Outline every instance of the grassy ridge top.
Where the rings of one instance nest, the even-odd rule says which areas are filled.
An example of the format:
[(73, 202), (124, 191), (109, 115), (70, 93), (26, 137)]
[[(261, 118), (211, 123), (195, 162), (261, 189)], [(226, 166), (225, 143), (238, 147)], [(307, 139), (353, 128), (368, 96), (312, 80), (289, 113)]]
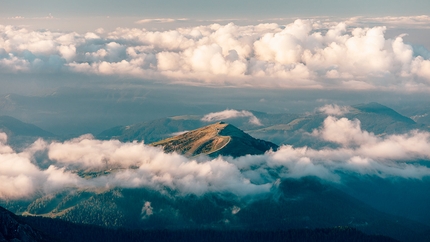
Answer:
[(229, 125), (223, 122), (219, 122), (214, 124), (197, 129), (186, 133), (153, 143), (151, 144), (154, 146), (163, 146), (164, 151), (169, 153), (175, 151), (181, 154), (188, 156), (193, 156), (201, 154), (210, 154), (217, 151), (221, 149), (229, 143), (231, 139), (230, 136), (226, 136), (220, 135), (220, 131), (227, 127)]
[(241, 130), (232, 125), (223, 122), (219, 122), (186, 133), (153, 143), (150, 145), (157, 146), (162, 146), (165, 152), (176, 152), (188, 156), (194, 156), (204, 154), (213, 156), (222, 155), (228, 156), (228, 155), (236, 157), (248, 154), (262, 154), (266, 151), (272, 149), (277, 149), (277, 145), (261, 140), (255, 139)]

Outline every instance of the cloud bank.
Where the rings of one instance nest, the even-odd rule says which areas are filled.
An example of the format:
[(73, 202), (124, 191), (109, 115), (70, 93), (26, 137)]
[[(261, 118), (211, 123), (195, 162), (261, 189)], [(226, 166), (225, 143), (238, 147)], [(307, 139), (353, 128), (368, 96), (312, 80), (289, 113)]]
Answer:
[(220, 112), (216, 112), (210, 113), (204, 116), (201, 120), (205, 122), (211, 122), (236, 118), (245, 117), (249, 117), (249, 123), (254, 125), (261, 126), (262, 124), (258, 118), (255, 115), (248, 111), (243, 110), (239, 111), (231, 109), (227, 109), (225, 110)]
[(143, 79), (152, 79), (169, 82), (178, 82), (191, 85), (279, 88), (295, 88), (367, 90), (371, 89), (408, 91), (429, 90), (430, 82), (430, 51), (423, 49), (415, 50), (412, 45), (404, 43), (402, 34), (392, 39), (385, 37), (386, 28), (382, 26), (367, 28), (356, 28), (348, 26), (348, 22), (335, 23), (316, 20), (297, 20), (290, 24), (282, 25), (271, 23), (243, 26), (239, 26), (232, 23), (225, 25), (214, 24), (163, 31), (150, 31), (143, 29), (119, 28), (112, 32), (104, 33), (99, 31), (80, 34), (74, 32), (32, 31), (21, 27), (7, 26), (0, 26), (0, 71), (4, 73), (38, 72), (82, 73), (90, 75), (126, 76)]
[[(105, 141), (97, 140), (88, 135), (62, 142), (46, 142), (40, 139), (21, 152), (17, 152), (7, 145), (7, 135), (0, 132), (0, 199), (5, 200), (25, 199), (66, 189), (75, 189), (112, 188), (116, 187), (153, 189), (161, 192), (172, 191), (178, 194), (228, 193), (241, 197), (265, 194), (273, 191), (279, 179), (286, 178), (298, 178), (306, 176), (314, 176), (333, 182), (342, 182), (342, 178), (345, 174), (378, 176), (383, 178), (392, 177), (419, 179), (430, 176), (430, 167), (424, 163), (430, 161), (430, 132), (414, 131), (408, 133), (381, 137), (360, 129), (360, 121), (328, 116), (321, 127), (313, 131), (314, 138), (339, 144), (339, 148), (323, 148), (318, 150), (305, 147), (282, 146), (278, 151), (270, 151), (263, 155), (245, 156), (234, 159), (230, 157), (220, 157), (213, 159), (208, 157), (188, 158), (175, 153), (167, 154), (160, 148), (149, 146), (142, 143), (122, 143), (116, 140)], [(89, 179), (85, 179), (77, 175), (77, 171), (108, 171), (111, 173)], [(42, 164), (50, 164), (44, 169)]]

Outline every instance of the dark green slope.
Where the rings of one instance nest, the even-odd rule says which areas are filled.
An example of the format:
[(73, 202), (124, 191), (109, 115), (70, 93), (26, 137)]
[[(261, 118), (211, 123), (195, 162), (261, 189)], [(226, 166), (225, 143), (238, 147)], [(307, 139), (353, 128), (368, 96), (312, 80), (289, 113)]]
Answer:
[[(59, 218), (67, 221), (116, 228), (124, 227), (130, 229), (166, 229), (171, 230), (194, 229), (241, 230), (254, 230), (271, 231), (308, 228), (312, 229), (342, 226), (353, 227), (370, 234), (378, 234), (392, 237), (404, 241), (425, 241), (425, 233), (430, 230), (428, 226), (399, 217), (392, 216), (378, 211), (357, 200), (328, 184), (323, 183), (315, 178), (304, 178), (302, 179), (286, 179), (281, 182), (278, 189), (269, 195), (257, 198), (239, 199), (227, 194), (221, 195), (213, 193), (200, 196), (191, 195), (181, 196), (171, 196), (154, 191), (143, 189), (113, 189), (105, 192), (81, 193), (70, 193), (80, 198), (69, 207), (64, 207), (66, 195), (51, 198), (51, 202), (39, 203), (35, 202), (29, 206), (33, 215), (42, 215)], [(143, 208), (146, 202), (150, 202), (151, 214), (145, 213)], [(48, 207), (52, 209), (51, 213), (46, 213)], [(56, 210), (53, 203), (58, 205)]]
[(48, 237), (44, 235), (40, 232), (34, 229), (24, 222), (25, 219), (15, 215), (2, 207), (0, 207), (0, 242), (4, 242), (11, 241), (16, 242), (23, 241), (28, 242), (51, 241)]
[(124, 228), (116, 229), (111, 229), (97, 226), (80, 224), (75, 224), (57, 219), (53, 219), (37, 217), (24, 217), (23, 219), (33, 227), (41, 230), (59, 239), (52, 241), (69, 241), (73, 242), (80, 241), (106, 242), (115, 241), (129, 241), (164, 242), (162, 241), (189, 242), (211, 241), (218, 242), (231, 242), (246, 241), (251, 242), (256, 241), (275, 242), (279, 241), (302, 242), (333, 242), (356, 241), (379, 242), (395, 242), (397, 240), (381, 235), (368, 235), (352, 227), (341, 227), (314, 229), (274, 230), (229, 230), (207, 229), (157, 230), (132, 230)]

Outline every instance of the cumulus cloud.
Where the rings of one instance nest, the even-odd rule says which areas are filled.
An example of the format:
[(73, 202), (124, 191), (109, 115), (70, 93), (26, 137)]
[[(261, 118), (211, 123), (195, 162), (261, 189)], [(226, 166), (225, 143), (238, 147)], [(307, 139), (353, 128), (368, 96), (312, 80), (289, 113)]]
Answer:
[[(145, 79), (151, 79), (195, 85), (199, 85), (278, 88), (321, 88), (361, 90), (366, 89), (401, 90), (428, 90), (430, 85), (429, 61), (428, 51), (419, 50), (403, 41), (403, 34), (391, 39), (385, 37), (386, 27), (381, 26), (369, 27), (349, 27), (355, 23), (351, 20), (338, 23), (315, 20), (297, 20), (292, 23), (285, 25), (270, 23), (255, 25), (239, 26), (232, 23), (225, 25), (215, 24), (161, 31), (151, 31), (144, 29), (119, 28), (112, 32), (107, 33), (98, 31), (84, 34), (49, 31), (31, 31), (22, 27), (0, 26), (0, 68), (2, 72), (62, 72), (104, 75), (119, 75)], [(162, 22), (177, 21), (170, 19), (144, 19), (142, 23), (154, 21)], [(427, 21), (425, 15), (410, 21)]]
[[(338, 119), (333, 117), (328, 117), (324, 122), (322, 129), (313, 132), (325, 140), (337, 143), (343, 147), (353, 150), (356, 156), (360, 156), (376, 160), (397, 160), (410, 161), (423, 159), (424, 160), (430, 160), (430, 151), (428, 148), (430, 141), (430, 133), (416, 130), (405, 134), (388, 135), (384, 137), (380, 137), (366, 131), (361, 130), (360, 124), (360, 120), (349, 120), (345, 118)], [(350, 147), (356, 147), (353, 149)]]
[(204, 116), (201, 120), (207, 122), (211, 122), (236, 118), (243, 117), (249, 117), (249, 123), (259, 126), (263, 125), (262, 124), (258, 118), (255, 115), (248, 111), (243, 110), (239, 111), (231, 109), (227, 109), (225, 110), (220, 112), (216, 112), (210, 113)]
[[(419, 179), (430, 176), (430, 167), (423, 162), (430, 161), (430, 133), (416, 130), (403, 134), (380, 136), (362, 130), (358, 120), (328, 116), (321, 127), (312, 133), (316, 138), (339, 144), (338, 148), (328, 148), (314, 149), (307, 147), (294, 147), (287, 145), (281, 147), (276, 151), (269, 151), (262, 155), (245, 156), (237, 158), (220, 156), (216, 158), (202, 157), (195, 159), (182, 156), (176, 153), (164, 153), (162, 149), (136, 142), (122, 143), (116, 140), (100, 141), (88, 135), (62, 142), (46, 142), (40, 139), (21, 152), (17, 152), (7, 145), (7, 135), (0, 132), (0, 199), (23, 199), (68, 189), (76, 189), (113, 188), (117, 187), (150, 189), (162, 192), (172, 191), (179, 195), (191, 194), (202, 195), (206, 193), (226, 193), (244, 197), (269, 193), (275, 189), (281, 178), (299, 178), (307, 176), (314, 176), (333, 182), (342, 182), (344, 175), (367, 175), (383, 177), (399, 177), (411, 179)], [(108, 171), (108, 173), (94, 178), (83, 178), (77, 175), (76, 171)], [(148, 201), (142, 209), (142, 217), (150, 216), (151, 205)], [(46, 156), (40, 162), (40, 152), (45, 152)], [(47, 161), (50, 165), (44, 168), (40, 164)]]
[(344, 146), (357, 145), (363, 144), (367, 142), (376, 142), (376, 137), (370, 133), (366, 131), (361, 131), (360, 120), (354, 120), (352, 121), (345, 118), (338, 119), (329, 115), (324, 121), (322, 130), (314, 130), (313, 134), (320, 137), (324, 140), (340, 144)]
[(22, 152), (18, 153), (4, 143), (6, 134), (0, 132), (0, 183), (2, 184), (0, 187), (0, 199), (16, 199), (29, 198), (39, 193), (48, 193), (57, 191), (69, 187), (73, 187), (79, 185), (80, 178), (74, 174), (69, 172), (65, 172), (64, 168), (60, 168), (52, 166), (45, 170), (41, 170), (38, 166), (33, 163), (33, 157), (35, 149), (43, 148), (45, 146), (38, 141), (28, 149)]

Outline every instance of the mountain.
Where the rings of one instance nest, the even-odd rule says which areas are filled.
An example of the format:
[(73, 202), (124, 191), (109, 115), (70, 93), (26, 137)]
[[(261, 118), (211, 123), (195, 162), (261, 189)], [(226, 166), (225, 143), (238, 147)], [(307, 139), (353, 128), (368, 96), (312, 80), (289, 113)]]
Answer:
[(143, 241), (173, 241), (238, 241), (238, 237), (242, 241), (285, 241), (376, 241), (394, 242), (395, 240), (385, 236), (377, 235), (368, 235), (352, 227), (339, 227), (319, 229), (271, 230), (224, 230), (211, 230), (207, 229), (187, 230), (132, 230), (123, 228), (117, 229), (112, 229), (98, 226), (75, 223), (71, 223), (63, 220), (40, 217), (33, 217), (17, 216), (8, 211), (0, 206), (0, 242), (6, 242), (10, 241), (17, 242), (22, 241), (26, 242), (75, 241), (104, 241)]
[(55, 136), (53, 134), (38, 127), (32, 124), (26, 123), (19, 120), (15, 118), (8, 116), (0, 116), (0, 131), (2, 131), (8, 134), (8, 135), (19, 136), (43, 137), (51, 137)]
[(0, 116), (0, 132), (6, 133), (8, 137), (8, 144), (16, 150), (19, 150), (25, 147), (27, 147), (39, 138), (50, 139), (57, 137), (53, 134), (40, 128), (35, 125), (28, 123), (23, 122), (15, 118), (8, 116)]
[[(319, 140), (314, 137), (309, 135), (312, 131), (321, 127), (327, 115), (319, 112), (315, 112), (302, 115), (288, 122), (262, 127), (258, 129), (248, 130), (246, 131), (254, 137), (267, 140), (279, 144), (290, 144), (294, 146), (306, 146), (314, 148), (318, 148), (322, 146), (330, 146), (330, 144)], [(412, 119), (402, 115), (390, 108), (375, 102), (365, 104), (361, 104), (350, 106), (348, 112), (341, 116), (352, 120), (356, 119), (360, 121), (361, 125), (361, 129), (379, 135), (385, 135), (403, 133), (416, 129), (429, 130), (427, 126), (422, 124), (418, 124)]]
[[(24, 214), (58, 218), (70, 222), (101, 226), (108, 228), (124, 228), (136, 230), (143, 229), (153, 231), (161, 230), (165, 232), (187, 230), (192, 231), (205, 230), (228, 231), (286, 231), (292, 229), (304, 229), (331, 228), (339, 226), (355, 228), (368, 234), (377, 234), (391, 237), (403, 241), (426, 241), (424, 236), (429, 227), (420, 223), (380, 212), (328, 184), (312, 177), (308, 177), (300, 179), (284, 179), (279, 183), (279, 187), (270, 194), (258, 197), (242, 199), (232, 197), (227, 194), (210, 193), (200, 196), (193, 195), (177, 196), (165, 194), (147, 189), (123, 189), (117, 188), (104, 191), (70, 191), (47, 196), (42, 199), (37, 199), (27, 206), (27, 210)], [(54, 230), (55, 226), (47, 226)]]
[[(300, 114), (293, 114), (285, 113), (271, 114), (255, 111), (250, 112), (259, 120), (262, 125), (258, 126), (249, 122), (249, 117), (244, 117), (225, 119), (229, 123), (237, 127), (252, 136), (259, 139), (266, 140), (279, 145), (288, 144), (295, 146), (306, 146), (314, 148), (331, 145), (320, 141), (309, 135), (314, 129), (320, 128), (327, 115), (320, 112), (316, 112)], [(173, 136), (177, 133), (196, 129), (208, 124), (200, 119), (204, 116), (194, 115), (179, 116), (164, 118), (151, 121), (124, 126), (115, 127), (104, 131), (95, 137), (102, 139), (116, 139), (123, 141), (143, 140), (147, 143), (155, 142)], [(430, 130), (428, 125), (416, 123), (414, 120), (400, 114), (394, 110), (378, 103), (373, 102), (371, 103), (354, 105), (349, 107), (349, 111), (342, 116), (351, 120), (356, 119), (360, 120), (362, 129), (380, 135), (399, 133), (403, 133), (415, 129)]]
[(376, 134), (380, 134), (384, 133), (391, 134), (398, 132), (403, 132), (418, 128), (426, 128), (423, 126), (418, 125), (415, 121), (408, 117), (402, 115), (390, 108), (375, 102), (365, 104), (353, 105), (351, 112), (345, 116), (351, 119), (356, 118), (360, 120), (362, 125), (363, 129), (367, 130)]
[(22, 221), (23, 219), (15, 215), (2, 207), (0, 207), (0, 242), (13, 241), (37, 242), (40, 241), (50, 241), (44, 237), (39, 231), (35, 230), (27, 224)]
[(415, 102), (411, 101), (409, 102), (402, 102), (402, 105), (397, 106), (396, 109), (400, 111), (402, 114), (406, 115), (412, 119), (419, 124), (423, 124), (429, 128), (430, 130), (430, 102)]
[(143, 141), (150, 143), (164, 139), (174, 135), (175, 133), (180, 132), (191, 130), (204, 126), (206, 123), (200, 121), (201, 116), (195, 116), (190, 115), (186, 116), (178, 116), (159, 119), (154, 120), (130, 125), (126, 126), (118, 126), (104, 131), (95, 136), (99, 139), (117, 139), (123, 142), (134, 141), (134, 140)]
[(256, 139), (247, 134), (233, 125), (222, 122), (218, 122), (192, 131), (160, 141), (150, 144), (154, 146), (162, 146), (165, 152), (169, 153), (174, 151), (187, 156), (195, 156), (200, 154), (204, 154), (212, 156), (217, 156), (219, 155), (237, 157), (245, 155), (252, 155), (263, 154), (270, 149), (275, 150), (279, 147), (271, 142)]

